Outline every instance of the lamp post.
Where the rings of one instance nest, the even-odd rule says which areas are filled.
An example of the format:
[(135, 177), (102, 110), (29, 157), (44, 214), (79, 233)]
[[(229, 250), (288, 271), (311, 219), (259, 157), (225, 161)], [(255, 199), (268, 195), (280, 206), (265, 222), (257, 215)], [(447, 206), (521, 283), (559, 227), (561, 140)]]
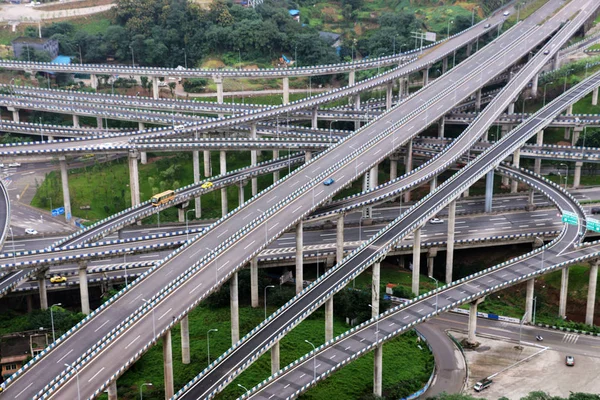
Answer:
[(331, 145), (332, 142), (332, 124), (335, 122), (337, 122), (337, 120), (332, 120), (331, 122), (330, 120), (329, 133), (329, 141)]
[[(355, 180), (357, 177), (357, 157), (355, 157)], [(354, 151), (358, 151), (357, 150), (353, 145), (349, 144), (348, 146), (354, 150)]]
[(429, 278), (435, 281), (436, 285), (436, 293), (435, 310), (437, 314), (438, 308), (438, 280), (431, 275), (430, 274)]
[(79, 49), (80, 59), (80, 66), (83, 62), (82, 53), (81, 47), (79, 44), (77, 45)]
[(143, 391), (142, 393), (144, 386), (153, 386), (153, 384), (151, 383), (143, 383), (140, 387), (140, 400), (143, 400)]
[(13, 254), (13, 262), (16, 266), (16, 252), (15, 248), (14, 237), (12, 227), (9, 226), (9, 230), (11, 234), (11, 238), (13, 250), (12, 252)]
[(316, 349), (315, 345), (311, 342), (305, 339), (305, 342), (309, 344), (313, 347), (314, 354), (313, 355), (313, 380), (316, 381)]
[(533, 300), (533, 313), (532, 322), (534, 326), (535, 324), (536, 309), (537, 301), (537, 296), (535, 296)]
[(553, 82), (549, 82), (545, 84), (544, 85), (543, 103), (543, 107), (545, 107), (546, 103), (546, 89), (547, 85), (555, 83)]
[(449, 39), (450, 36), (449, 33), (450, 24), (453, 24), (454, 21), (453, 20), (449, 20), (447, 26), (447, 38)]
[(132, 59), (132, 67), (135, 67), (134, 55), (134, 51), (132, 46), (130, 44), (129, 47), (131, 49)]
[[(314, 190), (315, 186), (313, 184), (312, 189), (312, 200), (313, 198), (312, 204), (314, 208), (315, 205), (315, 195)], [(312, 178), (307, 175), (304, 176), (306, 177), (310, 180), (312, 180)]]
[(55, 330), (53, 316), (53, 307), (56, 306), (60, 306), (63, 304), (59, 303), (57, 303), (50, 306), (51, 318), (51, 324), (52, 332), (53, 342), (55, 342)]
[(186, 241), (189, 241), (189, 220), (187, 216), (189, 212), (194, 211), (196, 210), (194, 209), (189, 209), (191, 210), (187, 210), (185, 214), (186, 230)]
[(528, 100), (532, 99), (532, 97), (528, 97), (523, 99), (522, 116), (522, 122), (523, 122), (525, 118), (524, 119), (525, 109), (525, 102)]
[(472, 19), (471, 24), (473, 27), (474, 23), (474, 18), (475, 10), (479, 8), (478, 6), (475, 6), (472, 11)]
[(241, 388), (247, 392), (249, 391), (246, 387), (238, 383), (237, 386)]
[[(156, 332), (155, 319), (154, 306), (150, 305), (152, 310), (152, 314), (153, 330), (153, 334), (155, 338), (156, 336)], [(142, 298), (141, 300), (146, 304), (148, 305), (150, 303), (149, 301)]]
[(78, 400), (81, 400), (80, 389), (79, 385), (78, 372), (79, 372), (77, 366), (73, 367), (72, 366), (68, 364), (63, 364), (69, 369), (75, 369), (77, 388), (78, 396)]
[(565, 92), (566, 91), (567, 79), (568, 76), (571, 71), (571, 69), (567, 69), (565, 72), (564, 83), (563, 92)]
[(265, 319), (266, 321), (267, 315), (267, 289), (269, 288), (273, 288), (276, 286), (272, 285), (267, 285), (269, 286), (265, 286), (264, 291), (264, 303)]
[(565, 190), (567, 189), (568, 183), (569, 172), (569, 168), (568, 164), (564, 163), (560, 163), (560, 166), (565, 166), (566, 168), (565, 185)]
[[(378, 326), (379, 318), (379, 314), (377, 314), (375, 318), (376, 318), (376, 333), (375, 331), (376, 337), (376, 344), (378, 341), (378, 333), (379, 331)], [(372, 303), (367, 305), (372, 309), (373, 309)]]
[(210, 365), (210, 332), (216, 332), (219, 330), (215, 328), (212, 329), (209, 329), (207, 332), (207, 353), (208, 365)]

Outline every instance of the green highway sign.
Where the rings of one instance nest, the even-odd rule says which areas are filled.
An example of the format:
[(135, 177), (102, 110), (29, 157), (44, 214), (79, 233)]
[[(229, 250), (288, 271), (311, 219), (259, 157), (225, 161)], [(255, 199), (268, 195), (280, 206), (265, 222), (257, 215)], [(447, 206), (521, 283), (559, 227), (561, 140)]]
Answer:
[(575, 225), (578, 225), (578, 216), (574, 213), (566, 211), (563, 211), (561, 220), (564, 223)]
[(600, 221), (595, 219), (589, 218), (587, 218), (586, 221), (586, 228), (589, 230), (591, 230), (596, 232), (600, 232)]

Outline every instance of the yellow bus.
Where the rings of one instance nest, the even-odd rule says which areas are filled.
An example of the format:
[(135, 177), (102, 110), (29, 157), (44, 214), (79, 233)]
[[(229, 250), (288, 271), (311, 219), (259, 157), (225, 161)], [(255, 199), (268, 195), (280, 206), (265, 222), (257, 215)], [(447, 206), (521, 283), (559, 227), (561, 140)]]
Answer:
[(168, 202), (174, 199), (176, 195), (174, 191), (173, 190), (169, 190), (152, 196), (151, 201), (154, 207), (155, 206), (159, 206)]

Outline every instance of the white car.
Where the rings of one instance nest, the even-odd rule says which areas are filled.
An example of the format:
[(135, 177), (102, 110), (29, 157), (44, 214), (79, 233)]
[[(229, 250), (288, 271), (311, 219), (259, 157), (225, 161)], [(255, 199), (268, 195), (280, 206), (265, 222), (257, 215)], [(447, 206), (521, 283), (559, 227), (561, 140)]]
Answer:
[(506, 11), (502, 14), (505, 16), (506, 16), (510, 15), (510, 12), (508, 11)]
[(432, 224), (443, 224), (444, 221), (442, 219), (438, 218), (434, 218), (430, 219), (429, 223)]
[(12, 162), (14, 163), (10, 163), (9, 166), (10, 167), (17, 167), (21, 166), (21, 164), (17, 162)]
[(25, 231), (26, 234), (30, 235), (34, 235), (38, 233), (35, 229), (29, 228), (28, 227)]

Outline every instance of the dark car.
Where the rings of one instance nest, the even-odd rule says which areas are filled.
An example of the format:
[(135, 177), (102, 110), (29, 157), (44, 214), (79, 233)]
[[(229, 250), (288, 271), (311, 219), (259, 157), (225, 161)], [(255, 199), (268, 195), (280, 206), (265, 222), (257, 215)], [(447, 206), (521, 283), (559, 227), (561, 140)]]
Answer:
[(333, 178), (329, 178), (322, 183), (326, 186), (328, 186), (334, 183), (334, 179)]
[(591, 214), (600, 214), (600, 207), (592, 207), (591, 210)]

